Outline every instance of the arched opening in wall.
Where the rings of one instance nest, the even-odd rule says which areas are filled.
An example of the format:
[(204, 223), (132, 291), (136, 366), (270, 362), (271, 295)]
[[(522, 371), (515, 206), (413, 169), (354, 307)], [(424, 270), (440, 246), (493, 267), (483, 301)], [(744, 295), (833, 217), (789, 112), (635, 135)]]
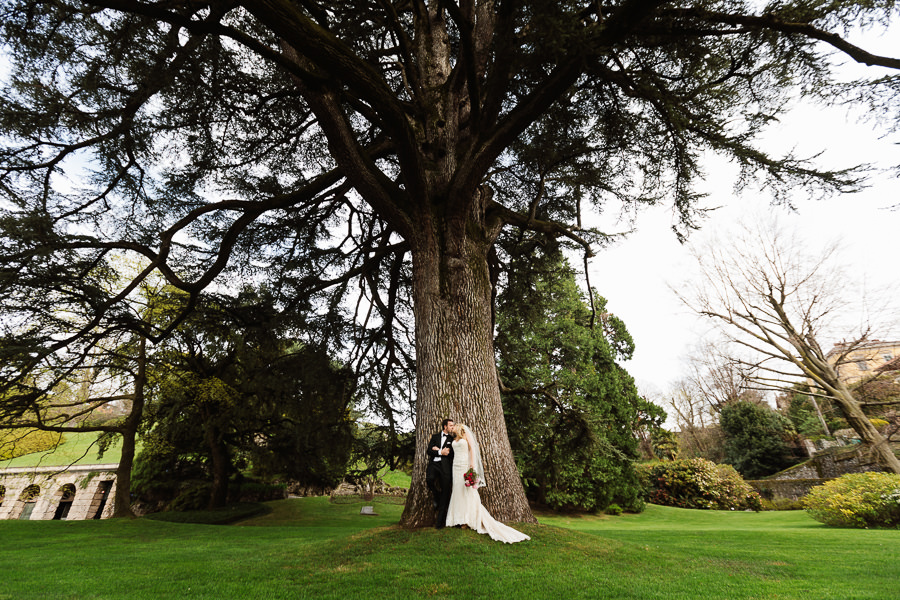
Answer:
[(66, 483), (57, 492), (58, 504), (53, 519), (56, 520), (62, 520), (66, 519), (71, 508), (73, 502), (75, 498), (76, 489), (73, 483)]
[(18, 519), (23, 520), (30, 520), (33, 511), (40, 493), (40, 486), (33, 484), (26, 487), (20, 495), (18, 502), (21, 506), (17, 506), (16, 508), (18, 512)]
[(6, 490), (5, 486), (1, 485), (0, 486), (0, 507), (2, 507), (5, 498)]
[(107, 502), (108, 496), (114, 482), (110, 480), (100, 482), (92, 502), (91, 506), (96, 508), (92, 517), (94, 519), (100, 519)]

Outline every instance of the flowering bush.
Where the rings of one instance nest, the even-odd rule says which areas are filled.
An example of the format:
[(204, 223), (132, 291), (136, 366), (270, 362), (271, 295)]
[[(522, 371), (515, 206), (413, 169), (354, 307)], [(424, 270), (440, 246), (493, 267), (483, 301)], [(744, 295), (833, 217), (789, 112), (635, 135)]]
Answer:
[(812, 489), (803, 502), (808, 513), (815, 519), (830, 526), (863, 528), (870, 527), (900, 527), (900, 475), (885, 473), (868, 472), (844, 475)]
[(761, 510), (762, 506), (758, 493), (729, 465), (718, 465), (705, 459), (696, 458), (691, 459), (640, 465), (641, 476), (647, 501), (653, 504), (690, 508), (728, 510), (743, 509)]

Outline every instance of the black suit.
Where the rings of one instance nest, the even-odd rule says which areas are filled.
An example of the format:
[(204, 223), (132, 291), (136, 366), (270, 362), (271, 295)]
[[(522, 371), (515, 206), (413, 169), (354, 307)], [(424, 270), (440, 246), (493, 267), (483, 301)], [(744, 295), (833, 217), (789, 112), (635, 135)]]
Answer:
[[(442, 528), (445, 524), (450, 500), (452, 480), (453, 449), (451, 444), (454, 438), (453, 434), (447, 434), (442, 445), (441, 440), (442, 432), (437, 432), (430, 440), (427, 449), (427, 454), (429, 458), (426, 470), (426, 484), (432, 492), (437, 512), (436, 528)], [(439, 449), (448, 448), (450, 453), (446, 455), (440, 455), (439, 451), (432, 450), (435, 446)]]

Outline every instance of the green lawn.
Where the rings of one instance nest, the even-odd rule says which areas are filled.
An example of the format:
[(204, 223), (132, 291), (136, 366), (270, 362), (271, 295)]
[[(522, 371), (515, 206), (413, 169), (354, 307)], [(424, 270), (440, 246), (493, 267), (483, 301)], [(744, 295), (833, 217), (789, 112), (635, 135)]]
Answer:
[(121, 455), (121, 444), (119, 440), (106, 451), (102, 458), (98, 458), (97, 433), (69, 433), (64, 435), (64, 442), (55, 449), (44, 452), (38, 452), (18, 457), (0, 462), (0, 468), (13, 467), (60, 466), (75, 464), (104, 464), (119, 463)]
[(118, 599), (183, 598), (199, 599), (378, 598), (515, 598), (716, 599), (892, 600), (900, 595), (900, 530), (842, 530), (825, 528), (800, 512), (753, 513), (697, 511), (651, 506), (643, 514), (614, 517), (539, 515), (540, 525), (518, 526), (534, 538), (522, 544), (503, 545), (469, 531), (457, 529), (406, 531), (395, 526), (403, 506), (373, 502), (377, 516), (360, 516), (361, 504), (331, 504), (326, 497), (272, 502), (268, 514), (231, 526), (178, 524), (147, 519), (80, 522), (0, 522), (0, 600), (113, 598)]

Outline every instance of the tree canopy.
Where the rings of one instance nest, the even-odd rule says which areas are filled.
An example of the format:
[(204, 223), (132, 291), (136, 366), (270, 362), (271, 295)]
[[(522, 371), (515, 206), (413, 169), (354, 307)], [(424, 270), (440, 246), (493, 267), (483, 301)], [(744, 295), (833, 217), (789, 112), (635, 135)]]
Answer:
[(747, 401), (738, 401), (722, 406), (720, 413), (720, 423), (725, 435), (724, 450), (726, 463), (732, 465), (745, 478), (756, 479), (776, 473), (798, 462), (799, 458), (795, 456), (789, 443), (790, 439), (795, 433), (789, 419), (774, 411), (766, 405)]
[(655, 419), (657, 428), (665, 416), (660, 409), (639, 397), (633, 379), (617, 361), (630, 359), (635, 344), (622, 321), (606, 310), (606, 300), (597, 294), (593, 299), (598, 324), (591, 326), (594, 315), (585, 301), (573, 271), (552, 241), (545, 241), (544, 249), (522, 248), (509, 250), (517, 258), (508, 266), (509, 279), (498, 299), (497, 338), (498, 363), (505, 417), (510, 433), (510, 441), (530, 499), (555, 508), (604, 509), (613, 502), (636, 511), (642, 506), (640, 485), (631, 463), (638, 458), (638, 431), (645, 426), (650, 434)]
[(352, 374), (319, 349), (296, 345), (289, 336), (294, 333), (286, 319), (274, 311), (263, 295), (245, 293), (236, 301), (205, 302), (182, 323), (154, 358), (156, 364), (148, 391), (148, 406), (143, 425), (144, 461), (169, 463), (167, 480), (179, 473), (175, 465), (187, 465), (210, 480), (209, 506), (223, 506), (229, 495), (229, 479), (241, 467), (253, 475), (292, 480), (304, 486), (331, 487), (339, 483), (347, 470), (353, 438), (353, 424), (350, 417), (355, 387)]
[[(169, 335), (207, 289), (245, 279), (266, 280), (285, 306), (315, 307), (316, 343), (349, 354), (375, 409), (394, 426), (398, 407), (415, 416), (419, 448), (442, 417), (449, 415), (479, 427), (488, 476), (508, 492), (485, 503), (502, 520), (531, 518), (510, 452), (494, 366), (491, 320), (492, 245), (504, 227), (538, 231), (564, 239), (589, 253), (606, 238), (585, 225), (581, 212), (609, 203), (672, 202), (681, 217), (680, 233), (696, 224), (694, 181), (702, 175), (702, 153), (721, 152), (741, 166), (744, 178), (762, 178), (780, 199), (799, 186), (830, 190), (851, 190), (860, 183), (854, 173), (820, 170), (800, 156), (770, 156), (754, 142), (794, 94), (835, 102), (850, 99), (870, 103), (880, 116), (899, 107), (898, 59), (873, 55), (847, 41), (848, 30), (886, 24), (898, 12), (894, 2), (853, 3), (622, 0), (592, 1), (448, 0), (291, 1), (7, 0), (0, 3), (1, 33), (12, 67), (0, 97), (0, 309), (4, 314), (0, 373), (6, 389), (65, 351), (76, 355), (114, 332), (131, 329), (154, 341)], [(127, 309), (131, 292), (153, 272), (191, 296), (183, 314), (166, 323), (148, 323)], [(143, 271), (111, 291), (98, 281), (110, 258), (124, 253), (145, 258)], [(847, 84), (834, 75), (834, 52), (879, 69), (867, 80)], [(431, 517), (427, 493), (417, 486), (404, 516), (405, 525), (425, 525)], [(415, 368), (414, 406), (401, 404)], [(414, 481), (424, 476), (423, 452), (416, 459)]]

